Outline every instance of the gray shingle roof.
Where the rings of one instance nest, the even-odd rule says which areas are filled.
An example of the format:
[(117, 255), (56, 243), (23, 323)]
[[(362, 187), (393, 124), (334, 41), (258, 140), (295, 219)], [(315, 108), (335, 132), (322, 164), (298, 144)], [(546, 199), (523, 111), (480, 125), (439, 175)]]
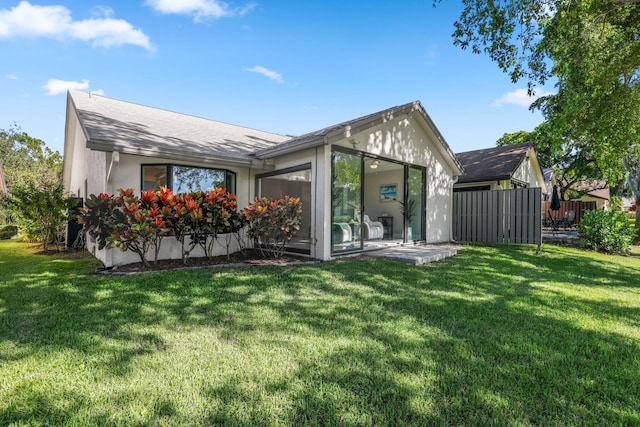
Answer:
[(251, 161), (254, 152), (272, 147), (291, 138), (289, 137), (170, 111), (114, 99), (103, 96), (76, 91), (69, 91), (69, 97), (75, 108), (82, 127), (86, 135), (88, 148), (108, 150), (116, 150), (131, 154), (162, 156), (176, 156), (198, 160), (226, 160), (247, 163)]
[(352, 135), (395, 118), (416, 112), (432, 130), (439, 143), (439, 148), (454, 170), (460, 170), (460, 166), (448, 145), (422, 106), (418, 101), (390, 108), (297, 137), (285, 136), (128, 102), (88, 93), (70, 90), (68, 96), (74, 107), (87, 140), (87, 147), (95, 150), (118, 151), (129, 154), (186, 159), (197, 161), (225, 161), (248, 164), (259, 159), (264, 159), (310, 147), (345, 138), (348, 133)]
[(519, 144), (457, 153), (456, 156), (464, 168), (465, 174), (459, 178), (458, 183), (466, 183), (492, 181), (510, 179), (523, 161), (524, 161), (529, 150), (532, 146), (531, 142)]

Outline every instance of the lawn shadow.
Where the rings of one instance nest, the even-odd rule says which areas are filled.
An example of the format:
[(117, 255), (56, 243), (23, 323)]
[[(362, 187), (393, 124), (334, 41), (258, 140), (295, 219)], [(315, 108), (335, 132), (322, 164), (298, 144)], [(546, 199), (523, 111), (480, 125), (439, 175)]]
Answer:
[[(14, 273), (8, 285), (1, 286), (0, 339), (14, 343), (0, 352), (0, 361), (18, 360), (43, 350), (72, 349), (96, 359), (93, 364), (107, 375), (128, 376), (134, 358), (157, 352), (171, 351), (172, 344), (162, 329), (210, 328), (217, 337), (244, 349), (266, 344), (295, 359), (296, 371), (286, 379), (253, 379), (242, 375), (202, 386), (201, 393), (212, 402), (205, 424), (266, 424), (276, 416), (286, 424), (428, 425), (433, 424), (536, 424), (591, 423), (633, 424), (639, 421), (635, 406), (640, 390), (635, 375), (640, 369), (637, 357), (640, 344), (625, 334), (586, 327), (561, 315), (562, 311), (582, 313), (597, 322), (614, 318), (631, 328), (638, 328), (639, 309), (613, 301), (563, 294), (541, 286), (552, 280), (587, 287), (639, 288), (640, 272), (572, 254), (570, 270), (554, 257), (519, 248), (470, 248), (454, 259), (421, 268), (383, 260), (358, 261), (310, 266), (158, 273), (132, 277), (101, 277), (70, 273), (62, 279), (53, 274), (33, 272)], [(279, 415), (264, 409), (264, 394), (279, 395), (284, 403)], [(302, 334), (332, 347), (312, 349), (309, 342), (289, 339)], [(4, 419), (16, 420), (11, 406), (5, 409)], [(257, 381), (257, 388), (246, 387), (248, 381)], [(31, 403), (44, 409), (46, 401)], [(175, 407), (169, 397), (165, 406)]]

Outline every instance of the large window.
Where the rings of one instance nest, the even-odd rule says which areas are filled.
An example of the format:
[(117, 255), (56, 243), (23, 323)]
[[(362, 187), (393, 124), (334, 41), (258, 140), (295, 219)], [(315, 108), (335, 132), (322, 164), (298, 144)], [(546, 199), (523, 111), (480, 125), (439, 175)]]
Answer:
[(236, 184), (235, 173), (222, 169), (205, 168), (180, 165), (162, 164), (160, 165), (142, 165), (142, 190), (158, 190), (161, 186), (165, 186), (169, 188), (175, 193), (181, 193), (193, 191), (208, 191), (219, 186), (234, 194)]

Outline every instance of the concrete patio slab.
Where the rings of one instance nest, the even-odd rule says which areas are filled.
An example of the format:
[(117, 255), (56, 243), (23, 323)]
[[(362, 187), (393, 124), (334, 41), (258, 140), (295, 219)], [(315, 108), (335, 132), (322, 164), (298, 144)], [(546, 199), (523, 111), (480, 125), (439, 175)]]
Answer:
[(414, 265), (421, 265), (438, 261), (457, 255), (457, 248), (450, 246), (418, 245), (412, 245), (410, 246), (400, 246), (383, 249), (375, 251), (367, 252), (368, 256), (376, 257), (403, 262)]

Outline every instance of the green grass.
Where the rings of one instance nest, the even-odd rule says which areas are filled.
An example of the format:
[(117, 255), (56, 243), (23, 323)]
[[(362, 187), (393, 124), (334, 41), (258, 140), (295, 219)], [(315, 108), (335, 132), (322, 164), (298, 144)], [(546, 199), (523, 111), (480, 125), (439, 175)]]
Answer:
[(458, 257), (429, 266), (415, 267), (384, 260), (347, 261), (305, 266), (195, 270), (121, 277), (93, 275), (93, 260), (34, 255), (29, 245), (4, 240), (0, 244), (0, 425), (11, 425), (415, 425), (640, 425), (640, 256), (618, 257), (547, 245), (539, 255), (533, 247), (464, 247)]

